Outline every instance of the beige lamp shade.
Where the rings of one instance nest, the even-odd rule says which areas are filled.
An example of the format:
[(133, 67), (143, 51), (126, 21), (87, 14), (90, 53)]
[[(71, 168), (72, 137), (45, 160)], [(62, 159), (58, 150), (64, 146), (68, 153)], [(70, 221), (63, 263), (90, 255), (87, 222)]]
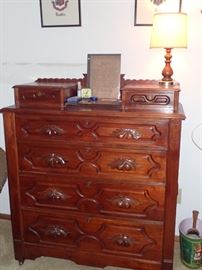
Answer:
[(186, 48), (187, 46), (187, 14), (185, 13), (177, 13), (169, 12), (167, 13), (158, 13), (154, 14), (153, 22), (153, 26), (152, 30), (150, 47), (153, 48)]

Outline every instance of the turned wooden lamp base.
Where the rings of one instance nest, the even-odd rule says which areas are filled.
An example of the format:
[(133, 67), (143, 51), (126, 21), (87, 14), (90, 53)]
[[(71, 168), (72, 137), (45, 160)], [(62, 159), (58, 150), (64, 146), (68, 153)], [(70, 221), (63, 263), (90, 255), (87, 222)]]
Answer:
[(159, 84), (165, 86), (171, 86), (176, 85), (176, 81), (175, 81), (172, 79), (173, 71), (170, 64), (171, 64), (171, 59), (172, 57), (171, 52), (171, 48), (165, 48), (166, 52), (165, 57), (165, 66), (163, 70), (162, 69), (162, 73), (163, 77), (162, 80), (159, 81)]

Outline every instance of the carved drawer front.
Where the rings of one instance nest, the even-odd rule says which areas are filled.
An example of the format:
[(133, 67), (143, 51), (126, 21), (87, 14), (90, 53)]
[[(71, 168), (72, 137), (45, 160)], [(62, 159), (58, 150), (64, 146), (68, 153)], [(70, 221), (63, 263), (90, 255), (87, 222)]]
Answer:
[(163, 220), (164, 210), (164, 200), (165, 190), (164, 185), (156, 185), (158, 186), (150, 185), (142, 185), (126, 183), (118, 186), (114, 181), (106, 181), (107, 183), (99, 181), (93, 181), (93, 179), (88, 180), (88, 178), (79, 180), (73, 179), (70, 180), (64, 177), (57, 178), (56, 176), (22, 176), (21, 179), (22, 182), (21, 187), (21, 199), (24, 206), (41, 207), (49, 207), (57, 209), (67, 209), (73, 211), (77, 211), (81, 212), (123, 216), (157, 220)]
[(92, 118), (83, 118), (81, 117), (77, 118), (73, 117), (65, 118), (60, 117), (56, 118), (54, 116), (50, 118), (43, 117), (41, 121), (39, 116), (22, 117), (18, 116), (17, 119), (17, 129), (18, 137), (38, 140), (38, 139), (51, 140), (57, 140), (69, 142), (69, 140), (87, 141), (97, 142), (102, 141), (106, 143), (116, 143), (126, 145), (131, 144), (141, 146), (141, 145), (152, 146), (167, 146), (167, 136), (168, 126), (166, 120), (156, 121), (149, 121), (143, 120), (140, 122), (132, 120), (128, 121), (119, 119), (105, 119), (104, 116), (102, 120), (91, 117)]
[(134, 179), (134, 177), (139, 178), (153, 178), (157, 180), (165, 181), (166, 163), (166, 152), (162, 151), (149, 151), (145, 152), (141, 151), (134, 151), (104, 148), (83, 147), (79, 148), (78, 146), (58, 147), (53, 145), (47, 145), (37, 143), (39, 144), (19, 144), (19, 163), (21, 171), (37, 172), (62, 173), (67, 174), (65, 173), (88, 175), (93, 175), (101, 177), (108, 177), (113, 175), (113, 178), (129, 178)]
[(34, 103), (36, 107), (40, 105), (41, 106), (46, 104), (46, 103), (54, 105), (60, 104), (60, 96), (58, 92), (59, 91), (54, 90), (50, 92), (50, 91), (45, 88), (43, 89), (26, 89), (22, 91), (22, 90), (19, 91), (18, 98), (20, 106), (23, 107), (23, 106), (28, 107), (28, 104), (32, 105), (33, 108)]
[(30, 212), (23, 212), (24, 230), (24, 238), (26, 242), (34, 243), (38, 245), (39, 248), (40, 245), (64, 245), (72, 250), (94, 252), (94, 256), (97, 253), (109, 254), (117, 256), (125, 255), (135, 257), (142, 259), (160, 260), (162, 256), (162, 243), (163, 225), (160, 221), (155, 223), (149, 222), (131, 221), (117, 220), (113, 220), (105, 218), (100, 218), (88, 216), (59, 216), (56, 214), (53, 215), (32, 213)]
[(65, 98), (75, 95), (76, 95), (77, 89), (77, 84), (67, 83), (65, 84), (52, 84), (26, 85), (16, 86), (14, 87), (15, 91), (15, 102), (17, 106), (17, 107), (32, 108), (36, 109), (37, 108), (45, 109), (49, 108), (54, 109), (59, 108), (63, 108), (64, 106), (64, 102)]
[(149, 110), (147, 111), (155, 110), (167, 113), (177, 111), (179, 102), (179, 91), (180, 93), (179, 85), (172, 87), (161, 87), (156, 80), (150, 84), (142, 82), (138, 83), (138, 84), (130, 82), (124, 86), (121, 90), (122, 102), (122, 108), (125, 110)]

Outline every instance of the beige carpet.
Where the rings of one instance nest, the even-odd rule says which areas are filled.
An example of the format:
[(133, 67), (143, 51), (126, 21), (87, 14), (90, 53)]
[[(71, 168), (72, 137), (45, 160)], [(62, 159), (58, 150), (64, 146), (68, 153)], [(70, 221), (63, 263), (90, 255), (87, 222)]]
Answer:
[[(31, 260), (25, 260), (23, 265), (19, 266), (18, 262), (14, 259), (12, 243), (11, 234), (11, 226), (10, 221), (4, 220), (0, 220), (0, 270), (101, 270), (101, 268), (98, 268), (86, 266), (81, 266), (74, 263), (68, 260), (50, 258), (46, 257), (40, 257), (33, 261)], [(179, 249), (179, 243), (176, 243), (175, 252), (175, 257), (174, 270), (187, 270), (188, 268), (181, 264), (180, 260)], [(123, 268), (113, 267), (105, 267), (104, 270), (123, 270)]]

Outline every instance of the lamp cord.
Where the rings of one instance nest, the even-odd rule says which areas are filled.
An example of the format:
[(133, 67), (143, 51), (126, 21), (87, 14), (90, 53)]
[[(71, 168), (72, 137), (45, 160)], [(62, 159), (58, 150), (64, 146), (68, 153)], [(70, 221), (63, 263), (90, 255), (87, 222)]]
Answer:
[(195, 131), (202, 125), (202, 123), (199, 123), (193, 130), (191, 134), (191, 137), (192, 141), (196, 147), (200, 150), (202, 150), (202, 147), (200, 146), (199, 145), (196, 141), (195, 138), (194, 133), (195, 135)]

